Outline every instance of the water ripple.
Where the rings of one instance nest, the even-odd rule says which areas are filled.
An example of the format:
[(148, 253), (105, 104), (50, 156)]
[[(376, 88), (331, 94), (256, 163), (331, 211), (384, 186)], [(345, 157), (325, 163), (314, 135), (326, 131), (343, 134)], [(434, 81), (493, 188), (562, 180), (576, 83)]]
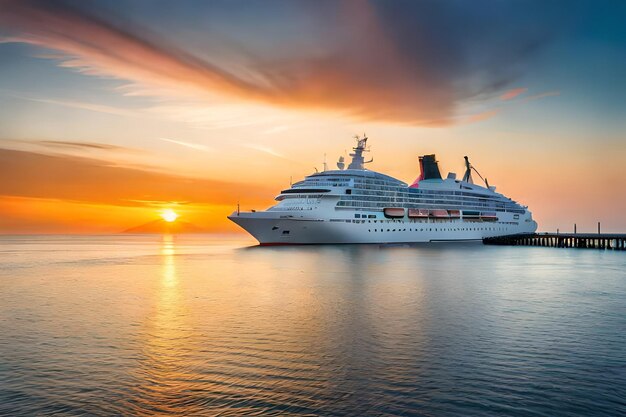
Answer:
[(319, 415), (500, 415), (533, 416), (578, 415), (626, 415), (626, 343), (622, 335), (626, 325), (626, 260), (622, 253), (453, 245), (385, 248), (369, 246), (240, 249), (242, 242), (211, 238), (114, 237), (32, 237), (3, 241), (0, 258), (0, 415), (137, 416), (173, 415), (250, 416)]

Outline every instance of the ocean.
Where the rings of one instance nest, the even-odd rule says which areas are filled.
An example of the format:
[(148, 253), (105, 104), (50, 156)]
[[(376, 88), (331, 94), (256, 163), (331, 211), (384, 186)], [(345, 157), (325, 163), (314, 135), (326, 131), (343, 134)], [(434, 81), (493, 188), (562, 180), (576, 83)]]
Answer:
[(115, 416), (195, 415), (446, 416), (502, 415), (525, 416), (626, 416), (626, 255), (622, 252), (532, 247), (483, 246), (479, 243), (396, 245), (257, 247), (248, 237), (211, 235), (179, 236), (8, 236), (0, 237), (0, 415)]

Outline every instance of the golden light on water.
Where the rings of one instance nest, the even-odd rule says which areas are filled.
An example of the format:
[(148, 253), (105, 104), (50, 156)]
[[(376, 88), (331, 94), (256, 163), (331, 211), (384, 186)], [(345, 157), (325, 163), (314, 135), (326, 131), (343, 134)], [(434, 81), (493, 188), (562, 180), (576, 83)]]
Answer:
[(161, 217), (167, 222), (173, 222), (178, 218), (178, 214), (177, 213), (170, 209), (167, 209), (161, 212)]

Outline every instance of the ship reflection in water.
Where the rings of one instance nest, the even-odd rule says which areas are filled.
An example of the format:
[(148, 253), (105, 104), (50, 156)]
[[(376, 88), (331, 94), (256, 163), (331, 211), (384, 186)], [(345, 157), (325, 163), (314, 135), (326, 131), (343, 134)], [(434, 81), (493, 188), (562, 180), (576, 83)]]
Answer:
[(626, 259), (621, 253), (525, 247), (487, 247), (480, 244), (455, 244), (396, 246), (247, 247), (252, 241), (212, 236), (180, 237), (165, 236), (57, 237), (3, 237), (0, 247), (0, 415), (294, 415), (377, 415), (382, 414), (469, 415), (486, 414), (545, 415), (615, 415), (624, 410), (626, 343), (622, 335), (626, 324)]

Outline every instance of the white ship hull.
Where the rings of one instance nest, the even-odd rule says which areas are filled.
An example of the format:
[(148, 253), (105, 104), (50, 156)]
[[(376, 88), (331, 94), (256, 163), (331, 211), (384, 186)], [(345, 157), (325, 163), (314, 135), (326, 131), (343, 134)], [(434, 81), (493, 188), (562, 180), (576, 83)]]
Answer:
[(438, 220), (413, 220), (409, 219), (391, 220), (359, 220), (345, 219), (341, 221), (334, 221), (312, 218), (280, 218), (277, 213), (257, 212), (235, 213), (228, 217), (257, 239), (261, 245), (329, 244), (367, 244), (408, 243), (481, 240), (488, 237), (536, 232), (537, 225), (534, 221), (514, 220), (512, 214), (508, 225), (505, 219), (499, 222), (487, 222), (465, 221), (461, 219), (444, 221)]

